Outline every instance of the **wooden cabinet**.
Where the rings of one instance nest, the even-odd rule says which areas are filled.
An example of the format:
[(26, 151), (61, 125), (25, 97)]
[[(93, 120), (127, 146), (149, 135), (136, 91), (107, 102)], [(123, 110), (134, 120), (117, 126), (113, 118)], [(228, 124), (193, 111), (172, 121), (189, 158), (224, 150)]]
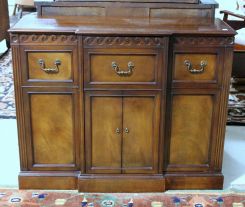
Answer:
[(85, 110), (86, 112), (85, 116), (87, 120), (85, 124), (85, 131), (86, 143), (88, 147), (86, 152), (87, 162), (87, 173), (93, 173), (158, 173), (158, 154), (160, 118), (160, 94), (155, 92), (146, 92), (137, 94), (136, 92), (122, 92), (122, 94), (114, 93), (94, 92), (86, 94)]
[[(219, 189), (223, 186), (222, 163), (228, 93), (233, 51), (234, 31), (219, 19), (214, 22), (215, 3), (201, 3), (195, 0), (156, 1), (152, 3), (144, 1), (107, 2), (79, 1), (74, 2), (58, 1), (37, 2), (38, 15), (27, 15), (10, 30), (13, 58), (21, 169), (18, 186), (22, 189), (77, 189), (83, 192), (162, 192), (169, 189)], [(173, 13), (173, 9), (184, 10), (179, 13)], [(63, 10), (65, 17), (57, 16)]]

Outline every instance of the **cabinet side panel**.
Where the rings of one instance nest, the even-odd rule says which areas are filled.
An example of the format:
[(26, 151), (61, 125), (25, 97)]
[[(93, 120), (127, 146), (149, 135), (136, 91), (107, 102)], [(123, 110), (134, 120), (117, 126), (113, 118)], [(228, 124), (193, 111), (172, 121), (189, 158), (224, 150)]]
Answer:
[(177, 95), (173, 97), (172, 112), (172, 126), (171, 130), (170, 153), (170, 164), (177, 165), (199, 165), (208, 164), (209, 154), (209, 143), (211, 132), (211, 128), (213, 109), (213, 97), (208, 95)]

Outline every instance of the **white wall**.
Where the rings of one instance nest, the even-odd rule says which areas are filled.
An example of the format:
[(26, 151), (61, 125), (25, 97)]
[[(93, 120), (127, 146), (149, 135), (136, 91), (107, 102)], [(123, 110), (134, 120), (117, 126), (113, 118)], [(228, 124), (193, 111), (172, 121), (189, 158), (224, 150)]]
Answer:
[[(221, 18), (223, 18), (223, 15), (220, 15), (219, 11), (222, 10), (227, 10), (237, 13), (244, 14), (245, 16), (245, 13), (242, 13), (245, 11), (239, 10), (238, 12), (237, 7), (236, 0), (216, 0), (217, 2), (218, 4), (219, 2), (219, 7), (216, 11), (216, 17)], [(237, 0), (239, 1), (241, 0)]]
[(9, 12), (10, 17), (13, 13), (15, 2), (15, 0), (8, 0)]

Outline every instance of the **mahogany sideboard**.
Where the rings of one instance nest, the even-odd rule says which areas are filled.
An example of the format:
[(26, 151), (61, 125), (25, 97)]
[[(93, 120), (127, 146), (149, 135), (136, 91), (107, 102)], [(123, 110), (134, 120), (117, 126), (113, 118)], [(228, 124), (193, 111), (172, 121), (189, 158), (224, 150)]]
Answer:
[(19, 188), (24, 189), (75, 189), (86, 192), (159, 192), (171, 189), (221, 189), (223, 185), (222, 163), (229, 85), (230, 80), (235, 32), (225, 22), (214, 18), (214, 11), (217, 5), (209, 2), (205, 4), (195, 0), (152, 1), (95, 2), (91, 1), (54, 1), (36, 2), (38, 13), (25, 16), (10, 30), (13, 59), (21, 168), (19, 176)]

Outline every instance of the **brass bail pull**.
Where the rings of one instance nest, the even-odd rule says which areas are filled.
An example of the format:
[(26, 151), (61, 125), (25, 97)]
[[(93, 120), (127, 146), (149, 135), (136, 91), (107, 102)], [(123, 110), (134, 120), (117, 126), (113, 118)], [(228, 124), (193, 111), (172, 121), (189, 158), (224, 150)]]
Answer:
[(205, 68), (207, 65), (208, 64), (207, 61), (202, 60), (200, 63), (200, 69), (196, 69), (192, 67), (194, 66), (192, 64), (189, 60), (185, 60), (184, 63), (187, 67), (187, 69), (190, 73), (195, 74), (200, 74), (204, 72), (205, 70)]
[(114, 71), (115, 71), (117, 75), (122, 76), (131, 76), (133, 73), (133, 71), (135, 67), (134, 63), (130, 61), (129, 63), (128, 61), (128, 69), (127, 71), (121, 70), (118, 64), (114, 61), (112, 63), (112, 67)]
[(59, 71), (59, 66), (61, 65), (61, 61), (57, 59), (57, 61), (56, 59), (54, 63), (55, 67), (53, 68), (46, 68), (45, 61), (43, 59), (39, 59), (39, 60), (38, 62), (41, 68), (40, 69), (45, 72), (49, 74), (52, 73), (58, 73)]

